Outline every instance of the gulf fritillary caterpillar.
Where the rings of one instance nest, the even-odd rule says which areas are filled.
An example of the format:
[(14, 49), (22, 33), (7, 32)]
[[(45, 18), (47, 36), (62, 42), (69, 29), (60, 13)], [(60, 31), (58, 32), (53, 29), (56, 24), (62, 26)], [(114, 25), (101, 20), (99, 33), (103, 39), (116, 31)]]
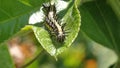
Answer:
[(64, 26), (66, 25), (61, 25), (59, 21), (57, 19), (56, 9), (55, 4), (45, 3), (43, 3), (43, 10), (45, 14), (45, 21), (46, 23), (45, 24), (51, 33), (51, 34), (56, 36), (58, 42), (63, 42), (65, 39), (65, 33)]

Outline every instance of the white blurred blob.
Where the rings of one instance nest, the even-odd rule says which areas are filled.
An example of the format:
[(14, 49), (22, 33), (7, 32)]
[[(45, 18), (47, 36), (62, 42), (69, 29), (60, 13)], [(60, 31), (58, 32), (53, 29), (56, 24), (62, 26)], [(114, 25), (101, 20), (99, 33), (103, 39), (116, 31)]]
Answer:
[(69, 3), (61, 0), (58, 0), (57, 5), (56, 3), (57, 13), (66, 8), (67, 8), (67, 7)]
[(11, 45), (14, 46), (10, 48), (10, 52), (12, 56), (14, 56), (15, 59), (16, 57), (23, 60), (24, 56), (19, 47), (19, 45), (15, 44)]
[(90, 48), (92, 52), (96, 57), (98, 61), (97, 60), (98, 64), (98, 68), (109, 68), (109, 67), (117, 62), (118, 58), (117, 54), (111, 49), (108, 48), (103, 46), (104, 45), (101, 45), (95, 42), (92, 42), (92, 45), (90, 45)]
[[(34, 24), (39, 23), (44, 21), (44, 16), (45, 18), (44, 12), (42, 10), (43, 7), (40, 7), (40, 10), (32, 14), (29, 19), (29, 24)], [(68, 4), (67, 2), (60, 0), (56, 1), (58, 2), (55, 1), (55, 4), (57, 9), (57, 13), (66, 8), (67, 8)], [(54, 0), (53, 1), (50, 3), (54, 3)]]
[(33, 24), (38, 23), (43, 21), (45, 16), (44, 17), (44, 12), (42, 10), (43, 6), (42, 8), (41, 6), (40, 11), (38, 11), (32, 14), (29, 19), (29, 24)]

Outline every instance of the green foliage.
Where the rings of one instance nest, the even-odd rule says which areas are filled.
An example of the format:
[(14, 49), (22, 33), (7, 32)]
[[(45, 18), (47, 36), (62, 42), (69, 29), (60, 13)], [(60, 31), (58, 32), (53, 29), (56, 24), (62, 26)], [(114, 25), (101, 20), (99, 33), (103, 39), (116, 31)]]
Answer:
[[(48, 52), (51, 56), (55, 56), (55, 57), (59, 54), (61, 53), (69, 47), (73, 42), (77, 36), (78, 32), (79, 32), (80, 22), (80, 17), (79, 12), (76, 5), (74, 1), (70, 1), (69, 3), (70, 3), (69, 7), (68, 7), (66, 12), (65, 12), (63, 17), (60, 17), (64, 20), (62, 21), (67, 24), (65, 27), (65, 29), (70, 29), (70, 33), (68, 33), (68, 34), (64, 42), (65, 43), (60, 43), (55, 40), (57, 39), (53, 39), (50, 37), (50, 33), (48, 33), (48, 31), (41, 27), (38, 27), (30, 25), (25, 27), (24, 27), (27, 23), (28, 25), (28, 20), (29, 16), (31, 13), (32, 12), (38, 9), (44, 1), (36, 0), (37, 1), (28, 0), (22, 1), (24, 0), (16, 0), (18, 1), (10, 0), (9, 2), (5, 0), (3, 1), (1, 0), (0, 3), (0, 13), (1, 11), (0, 16), (1, 16), (0, 19), (0, 43), (6, 42), (8, 42), (4, 40), (8, 40), (10, 38), (17, 36), (21, 36), (32, 31), (33, 32), (34, 32), (36, 38), (43, 48), (44, 50)], [(14, 67), (12, 62), (11, 59), (6, 59), (11, 57), (8, 57), (10, 56), (8, 50), (3, 47), (0, 47), (1, 51), (3, 49), (6, 51), (5, 55), (9, 55), (9, 56), (6, 57), (2, 56), (4, 57), (0, 56), (2, 57), (4, 62), (10, 62), (10, 63), (8, 67), (3, 65), (2, 65), (3, 67), (1, 68), (12, 68)], [(4, 54), (1, 52), (0, 55)], [(21, 30), (19, 29), (24, 28)], [(2, 44), (0, 45), (2, 46)]]
[[(35, 0), (29, 0), (29, 2), (24, 2), (24, 4), (22, 0), (8, 0), (10, 1), (6, 0), (0, 0), (0, 38), (1, 36), (0, 41), (0, 43), (4, 41), (5, 40), (6, 40), (11, 37), (11, 36), (17, 32), (23, 27), (27, 24), (28, 24), (28, 20), (31, 13), (32, 12), (40, 8), (38, 7), (41, 6), (44, 1), (37, 0), (33, 1)], [(25, 3), (29, 3), (31, 6), (26, 5)]]
[(4, 43), (0, 45), (0, 67), (3, 68), (15, 68), (15, 67), (12, 60), (10, 55), (8, 51), (8, 48), (6, 43)]
[(120, 37), (120, 30), (119, 32), (120, 26), (120, 22), (117, 18), (115, 14), (109, 5), (107, 4), (103, 1), (93, 1), (95, 2), (84, 3), (80, 8), (82, 19), (82, 24), (81, 28), (83, 32), (87, 34), (87, 36), (88, 36), (95, 41), (103, 45), (115, 50), (118, 54), (120, 49), (119, 48), (120, 41), (119, 43)]
[[(111, 49), (114, 50), (118, 57), (119, 57), (120, 53), (120, 48), (119, 50), (120, 41), (119, 43), (120, 37), (120, 23), (118, 9), (119, 11), (118, 7), (120, 7), (116, 1), (119, 1), (117, 0), (114, 1), (110, 0), (98, 0), (94, 1), (88, 2), (82, 4), (79, 8), (80, 12), (81, 10), (82, 23), (81, 21), (82, 26), (81, 27), (81, 31), (86, 34), (89, 38), (100, 44), (102, 44), (102, 45)], [(101, 51), (97, 51), (103, 53), (100, 55), (97, 55), (97, 57), (95, 57), (100, 59), (96, 59), (101, 61), (97, 61), (99, 62), (104, 62), (104, 60), (102, 59), (106, 59), (111, 60), (111, 58), (112, 56), (108, 58), (108, 56), (104, 57), (104, 58), (98, 58), (101, 57), (105, 55), (102, 55), (103, 54), (105, 54), (102, 51), (103, 50), (99, 48)], [(117, 62), (116, 59), (117, 59), (116, 55), (113, 56), (115, 56), (112, 62), (110, 61), (105, 64), (109, 64), (108, 67), (109, 67), (116, 62)], [(100, 67), (102, 67), (102, 68), (108, 65), (104, 65), (104, 63), (101, 63), (99, 64), (98, 65), (98, 66), (101, 65)], [(91, 50), (94, 52), (96, 52), (95, 50)], [(108, 1), (109, 3), (109, 4), (107, 3)], [(117, 7), (114, 6), (117, 5)], [(109, 53), (112, 54), (112, 52)], [(119, 61), (118, 64), (119, 66)], [(112, 5), (112, 9), (111, 7)], [(92, 47), (91, 45), (90, 47)]]
[(119, 20), (120, 20), (120, 11), (119, 13), (120, 9), (120, 1), (118, 0), (113, 0), (115, 1), (111, 0), (107, 0), (108, 3), (111, 7), (115, 13)]

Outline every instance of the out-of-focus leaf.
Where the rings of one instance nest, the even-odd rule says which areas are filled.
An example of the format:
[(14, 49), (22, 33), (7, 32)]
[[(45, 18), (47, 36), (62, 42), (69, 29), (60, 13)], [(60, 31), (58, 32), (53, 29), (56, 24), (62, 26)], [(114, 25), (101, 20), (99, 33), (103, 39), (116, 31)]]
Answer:
[(106, 3), (104, 0), (100, 0), (92, 2), (84, 3), (80, 8), (82, 19), (82, 27), (81, 25), (82, 32), (83, 32), (89, 37), (95, 41), (103, 45), (115, 50), (117, 54), (118, 53), (119, 55), (120, 49), (119, 50), (120, 41), (119, 43), (120, 39), (120, 21), (119, 21), (109, 5), (107, 4)]
[(21, 28), (25, 25), (27, 24), (28, 15), (24, 16), (22, 16), (13, 20), (7, 21), (9, 22), (1, 23), (0, 24), (0, 43), (6, 40), (10, 37), (15, 33), (21, 29), (19, 28)]
[[(29, 48), (25, 48), (28, 49), (28, 51), (30, 51), (30, 49), (32, 49), (32, 51), (31, 52), (32, 54), (31, 54), (31, 57), (27, 57), (27, 59), (24, 60), (24, 62), (23, 62), (22, 67), (26, 67), (29, 66), (28, 68), (30, 67), (38, 66), (38, 64), (36, 64), (37, 63), (37, 61), (35, 61), (40, 55), (43, 50), (43, 49), (37, 40), (32, 29), (32, 26), (27, 26), (23, 28), (19, 32), (14, 35), (14, 37), (19, 37), (22, 38), (22, 40), (24, 40), (23, 43), (26, 43), (26, 46), (28, 42), (29, 47), (32, 47), (30, 49)], [(34, 61), (36, 62), (34, 63)], [(22, 44), (22, 41), (21, 44)], [(31, 45), (33, 45), (31, 46)], [(32, 52), (32, 51), (34, 51)], [(33, 64), (32, 63), (33, 62)], [(30, 45), (29, 45), (30, 44)], [(24, 49), (24, 48), (23, 48)], [(27, 51), (27, 50), (26, 50)], [(30, 54), (29, 54), (30, 55)], [(30, 65), (30, 66), (29, 66)], [(20, 67), (21, 67), (21, 66)]]
[(27, 1), (19, 0), (0, 0), (0, 43), (4, 41), (5, 40), (6, 40), (11, 36), (18, 31), (28, 23), (28, 19), (31, 12), (37, 10), (35, 9), (39, 9), (39, 8), (42, 4), (42, 3), (46, 1), (42, 0), (25, 0)]
[(3, 68), (15, 68), (13, 63), (11, 59), (11, 57), (8, 50), (7, 45), (6, 43), (2, 43), (4, 44), (0, 44), (0, 67)]
[(116, 14), (116, 15), (120, 21), (120, 0), (107, 0), (108, 3), (112, 8)]
[(104, 46), (99, 44), (92, 41), (91, 44), (90, 46), (89, 44), (89, 47), (94, 56), (96, 56), (97, 60), (97, 62), (98, 68), (110, 68), (110, 66), (111, 66), (117, 62), (118, 58), (117, 54), (112, 50), (106, 47), (104, 47)]
[[(85, 57), (85, 49), (84, 45), (78, 44), (76, 45), (74, 44), (75, 47), (72, 47), (68, 49), (63, 53), (62, 53), (60, 57), (62, 57), (63, 61), (63, 62), (65, 66), (64, 68), (79, 68), (80, 65)], [(74, 55), (73, 56), (73, 54), (74, 54)]]
[(38, 62), (39, 63), (36, 59), (35, 61), (25, 68), (38, 68), (39, 66)]
[[(33, 60), (36, 60), (43, 50), (43, 49), (40, 45), (35, 36), (32, 30), (33, 29), (30, 29), (29, 27), (25, 27), (23, 28), (8, 40), (4, 42), (8, 44), (5, 45), (4, 43), (4, 47), (6, 47), (6, 50), (5, 48), (2, 49), (1, 47), (0, 50), (0, 56), (1, 54), (0, 58), (6, 59), (9, 58), (13, 60), (14, 61), (14, 65), (16, 65), (16, 67), (27, 67), (28, 65), (33, 66), (35, 65), (33, 64), (34, 65), (29, 65), (33, 62), (35, 61)], [(9, 54), (2, 52), (3, 49), (5, 50), (3, 51), (8, 51), (10, 52), (9, 56), (5, 56)], [(5, 60), (4, 59), (4, 63), (6, 63), (9, 61)], [(10, 67), (1, 67), (4, 68), (12, 68)], [(0, 46), (2, 47), (3, 46), (3, 42)], [(0, 67), (1, 65), (3, 61), (0, 63)], [(5, 54), (5, 55), (4, 57), (3, 54)], [(36, 64), (35, 66), (37, 66)], [(10, 48), (7, 48), (8, 47)], [(13, 57), (10, 57), (11, 56)], [(12, 64), (12, 61), (11, 62)]]
[(85, 2), (95, 1), (93, 0), (81, 0), (81, 3), (87, 3)]

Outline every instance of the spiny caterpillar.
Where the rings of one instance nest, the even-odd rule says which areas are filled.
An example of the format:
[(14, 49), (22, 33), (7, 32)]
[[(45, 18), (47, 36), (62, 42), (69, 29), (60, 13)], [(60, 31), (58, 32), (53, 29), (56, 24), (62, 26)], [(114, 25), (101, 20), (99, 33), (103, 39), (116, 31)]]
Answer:
[(64, 27), (66, 25), (61, 25), (57, 18), (56, 9), (55, 4), (47, 3), (43, 3), (43, 10), (45, 14), (45, 21), (46, 23), (45, 24), (51, 33), (52, 34), (56, 36), (58, 42), (63, 42), (65, 39), (65, 35), (66, 37)]

